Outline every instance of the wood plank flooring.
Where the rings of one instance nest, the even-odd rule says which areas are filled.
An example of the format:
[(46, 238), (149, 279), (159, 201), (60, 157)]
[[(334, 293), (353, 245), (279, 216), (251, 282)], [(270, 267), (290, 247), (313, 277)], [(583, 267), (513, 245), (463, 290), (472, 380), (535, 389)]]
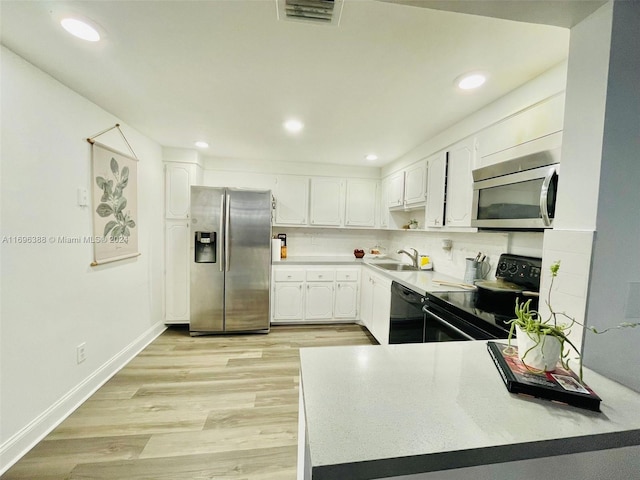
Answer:
[(321, 326), (274, 326), (269, 334), (190, 337), (186, 327), (171, 327), (153, 342), (6, 473), (1, 480), (59, 480), (63, 479), (172, 480), (206, 479), (225, 480), (294, 480), (296, 476), (299, 352), (300, 347), (377, 344), (367, 331), (358, 325), (325, 325)]

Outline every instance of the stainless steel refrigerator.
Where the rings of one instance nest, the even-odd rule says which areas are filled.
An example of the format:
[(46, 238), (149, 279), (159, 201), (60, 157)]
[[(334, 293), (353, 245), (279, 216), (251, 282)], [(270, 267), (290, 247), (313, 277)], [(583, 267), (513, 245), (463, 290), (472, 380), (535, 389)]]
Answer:
[(192, 186), (190, 218), (191, 232), (190, 263), (190, 335), (238, 332), (268, 332), (270, 324), (270, 301), (271, 193), (267, 191), (255, 191), (236, 189)]

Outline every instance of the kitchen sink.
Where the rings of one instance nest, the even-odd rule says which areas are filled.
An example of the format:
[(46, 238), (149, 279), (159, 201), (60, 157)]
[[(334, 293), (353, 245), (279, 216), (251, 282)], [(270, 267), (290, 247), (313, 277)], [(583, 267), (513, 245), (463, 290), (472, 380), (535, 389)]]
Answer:
[(370, 265), (386, 270), (393, 271), (415, 271), (419, 270), (419, 269), (411, 265), (395, 263), (374, 263)]

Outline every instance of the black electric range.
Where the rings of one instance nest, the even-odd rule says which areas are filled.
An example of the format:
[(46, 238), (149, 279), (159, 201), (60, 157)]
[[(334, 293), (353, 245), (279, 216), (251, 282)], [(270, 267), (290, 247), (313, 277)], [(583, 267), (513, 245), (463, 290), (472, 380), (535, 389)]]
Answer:
[[(429, 292), (425, 298), (423, 311), (425, 315), (425, 341), (432, 342), (462, 340), (503, 339), (508, 337), (510, 326), (508, 321), (515, 317), (515, 294), (509, 293), (493, 292), (489, 295), (482, 291), (436, 292)], [(526, 285), (528, 289), (539, 287), (541, 259), (537, 258), (503, 254), (499, 259), (495, 278), (520, 285)], [(531, 308), (537, 309), (537, 298), (533, 297)]]

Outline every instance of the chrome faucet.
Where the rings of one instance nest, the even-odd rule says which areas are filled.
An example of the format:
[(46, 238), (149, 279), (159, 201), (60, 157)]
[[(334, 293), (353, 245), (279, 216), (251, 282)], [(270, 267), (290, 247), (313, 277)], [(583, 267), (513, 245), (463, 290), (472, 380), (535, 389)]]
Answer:
[(409, 256), (409, 257), (412, 261), (412, 263), (415, 268), (418, 268), (418, 259), (419, 255), (418, 251), (414, 248), (410, 248), (414, 253), (412, 254), (403, 249), (398, 250), (396, 253), (400, 254), (403, 253)]

